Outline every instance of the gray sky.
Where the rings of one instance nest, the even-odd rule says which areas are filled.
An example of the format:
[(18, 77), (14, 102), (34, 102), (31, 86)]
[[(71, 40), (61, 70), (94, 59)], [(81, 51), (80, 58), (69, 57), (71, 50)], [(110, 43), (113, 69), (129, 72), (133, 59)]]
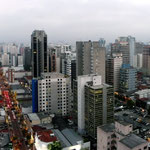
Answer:
[(97, 40), (101, 37), (105, 38), (106, 42), (112, 42), (119, 36), (125, 36), (130, 35), (135, 36), (138, 41), (142, 41), (146, 42), (150, 41), (150, 0), (0, 0), (0, 42), (30, 42), (30, 35), (34, 29), (43, 29), (47, 32), (49, 42), (59, 42), (74, 43), (78, 40)]

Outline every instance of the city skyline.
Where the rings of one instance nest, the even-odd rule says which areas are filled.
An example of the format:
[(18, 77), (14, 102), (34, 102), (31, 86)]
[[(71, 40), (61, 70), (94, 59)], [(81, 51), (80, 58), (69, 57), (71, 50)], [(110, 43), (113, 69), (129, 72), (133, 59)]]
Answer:
[(148, 0), (139, 1), (141, 0), (131, 0), (133, 1), (125, 0), (113, 0), (109, 1), (95, 0), (94, 1), (88, 0), (57, 0), (53, 1), (43, 0), (45, 1), (37, 0), (38, 1), (32, 0), (28, 1), (23, 0), (19, 1), (15, 0), (8, 0), (1, 2), (0, 11), (0, 15), (2, 24), (0, 26), (0, 31), (1, 35), (0, 42), (18, 42), (29, 43), (30, 39), (29, 36), (33, 30), (37, 29), (41, 29), (45, 30), (48, 36), (48, 41), (54, 43), (64, 43), (75, 44), (75, 41), (97, 40), (101, 37), (105, 38), (108, 43), (114, 41), (116, 37), (122, 36), (126, 36), (130, 35), (136, 37), (137, 41), (149, 42), (149, 27), (150, 21), (146, 18), (148, 18), (150, 13), (149, 9), (150, 3)]

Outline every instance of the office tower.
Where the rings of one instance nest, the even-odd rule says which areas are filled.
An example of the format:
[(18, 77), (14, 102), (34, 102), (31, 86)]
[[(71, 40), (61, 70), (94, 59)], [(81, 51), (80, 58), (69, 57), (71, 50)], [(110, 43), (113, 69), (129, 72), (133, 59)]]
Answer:
[(137, 70), (129, 65), (130, 64), (123, 64), (120, 70), (120, 78), (119, 91), (123, 92), (124, 93), (131, 92), (135, 91), (137, 87), (136, 88), (137, 82)]
[(38, 111), (45, 111), (50, 112), (55, 114), (64, 116), (69, 115), (71, 106), (71, 81), (70, 77), (67, 77), (62, 74), (52, 72), (54, 73), (42, 73), (41, 75), (41, 79), (38, 80)]
[(31, 69), (32, 63), (31, 65), (32, 58), (31, 53), (31, 49), (29, 47), (25, 47), (24, 50), (24, 68), (26, 71), (30, 71)]
[(90, 75), (85, 75), (79, 76), (78, 75), (77, 80), (74, 80), (73, 89), (73, 99), (74, 97), (73, 104), (73, 119), (75, 124), (77, 124), (78, 128), (78, 132), (80, 133), (84, 133), (85, 127), (85, 86), (87, 82), (93, 81), (94, 83), (95, 84), (101, 82), (101, 76), (97, 76), (97, 75), (92, 74)]
[(130, 36), (126, 37), (119, 37), (111, 46), (111, 53), (122, 53), (123, 59), (123, 64), (130, 64), (132, 66), (134, 65), (134, 61), (135, 49), (136, 49), (135, 44), (136, 46), (135, 42), (135, 38)]
[(42, 72), (46, 72), (48, 71), (47, 64), (47, 36), (45, 32), (41, 30), (37, 30), (33, 31), (33, 32), (31, 36), (31, 42), (32, 58), (32, 71), (33, 77), (40, 77), (40, 76)]
[(76, 42), (77, 58), (77, 76), (79, 75), (83, 75), (94, 74), (101, 75), (102, 77), (102, 82), (105, 83), (105, 53), (106, 49), (101, 41), (91, 42), (92, 41), (89, 41), (85, 42)]
[(122, 54), (120, 53), (113, 53), (112, 56), (109, 57), (106, 62), (106, 83), (113, 86), (114, 87), (114, 91), (118, 91), (119, 87), (120, 71), (120, 69), (122, 65), (123, 60), (122, 58)]
[(146, 75), (150, 75), (150, 46), (148, 45), (146, 46), (144, 46), (143, 53), (143, 71)]
[[(102, 81), (97, 78), (92, 81), (87, 82), (85, 85), (85, 123), (85, 130), (88, 135), (94, 139), (97, 137), (97, 128), (100, 124), (101, 125), (108, 123), (112, 123), (114, 121), (113, 117), (114, 113), (113, 109), (114, 107), (113, 87), (107, 84), (103, 84), (100, 82)], [(97, 82), (94, 81), (97, 80)]]
[(2, 66), (9, 66), (9, 54), (5, 53), (3, 54), (2, 55)]
[(76, 80), (76, 60), (71, 60), (71, 87), (73, 90), (73, 81)]

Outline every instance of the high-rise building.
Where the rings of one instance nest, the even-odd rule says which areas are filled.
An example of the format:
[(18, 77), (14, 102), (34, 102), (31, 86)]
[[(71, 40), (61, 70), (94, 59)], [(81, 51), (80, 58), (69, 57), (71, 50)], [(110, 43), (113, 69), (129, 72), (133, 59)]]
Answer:
[[(101, 76), (96, 75), (92, 74), (88, 75), (85, 75), (79, 76), (78, 75), (77, 80), (74, 80), (73, 89), (73, 98), (74, 96), (73, 105), (73, 118), (75, 125), (76, 123), (78, 127), (78, 131), (81, 133), (84, 133), (85, 129), (85, 107), (86, 103), (85, 96), (86, 90), (85, 85), (89, 82), (93, 82), (93, 84), (97, 86), (98, 85), (100, 84), (102, 79), (101, 80)], [(106, 96), (106, 93), (105, 94)]]
[(143, 71), (146, 75), (150, 75), (150, 46), (148, 45), (146, 46), (144, 46), (143, 53)]
[(73, 90), (73, 81), (76, 80), (76, 60), (71, 60), (71, 86)]
[(20, 54), (16, 55), (18, 56), (18, 66), (23, 66), (23, 56)]
[(57, 58), (56, 53), (56, 49), (52, 48), (47, 49), (49, 50), (48, 53), (48, 68), (49, 72), (56, 72), (56, 56)]
[(119, 80), (120, 82), (119, 87), (119, 91), (126, 93), (127, 92), (132, 92), (136, 90), (137, 88), (137, 70), (129, 65), (130, 64), (123, 64), (120, 70), (120, 80)]
[(101, 75), (102, 77), (102, 82), (105, 83), (105, 58), (106, 48), (104, 47), (104, 43), (100, 41), (96, 41), (92, 42), (93, 41), (88, 41), (86, 42), (76, 42), (77, 58), (77, 76), (79, 75), (83, 75), (94, 74)]
[(134, 58), (134, 63), (133, 67), (138, 68), (136, 69), (141, 69), (143, 65), (143, 54), (139, 53), (135, 55)]
[(32, 58), (31, 53), (31, 49), (29, 47), (25, 47), (24, 52), (24, 68), (26, 71), (30, 71), (31, 69), (32, 63), (31, 65)]
[(71, 76), (71, 56), (65, 55), (66, 54), (61, 54), (61, 73), (65, 74), (66, 75)]
[(130, 36), (128, 36), (128, 40), (130, 52), (130, 65), (133, 66), (134, 66), (134, 60), (135, 56), (134, 58), (135, 52), (135, 38)]
[(9, 66), (10, 65), (9, 60), (9, 54), (5, 53), (2, 55), (2, 66)]
[(114, 87), (114, 91), (118, 91), (119, 87), (120, 71), (120, 69), (122, 65), (123, 60), (122, 59), (122, 53), (113, 53), (112, 56), (109, 57), (106, 62), (106, 83), (113, 86)]
[(134, 64), (134, 57), (136, 49), (135, 38), (130, 36), (126, 37), (119, 37), (111, 46), (111, 53), (122, 53), (123, 59), (123, 64), (130, 64), (132, 67)]
[(15, 72), (14, 74), (15, 70), (10, 68), (9, 68), (7, 72), (5, 73), (8, 73), (8, 81), (12, 83), (14, 82), (15, 76)]
[(38, 80), (38, 111), (45, 111), (60, 115), (65, 116), (65, 115), (69, 115), (71, 107), (71, 81), (70, 77), (66, 77), (66, 76), (60, 73), (56, 73), (55, 72), (51, 73), (42, 73), (41, 75), (41, 79)]
[(12, 66), (16, 67), (17, 65), (17, 56), (13, 54), (12, 55)]
[(33, 32), (31, 36), (31, 42), (32, 58), (32, 71), (33, 77), (40, 77), (40, 76), (42, 72), (46, 72), (48, 71), (47, 60), (47, 37), (46, 33), (42, 30), (37, 30), (33, 31)]
[[(97, 137), (97, 128), (100, 124), (101, 125), (108, 123), (112, 123), (114, 120), (114, 112), (113, 107), (114, 109), (114, 104), (113, 87), (107, 84), (103, 84), (102, 85), (101, 80), (94, 78), (94, 81), (91, 81), (86, 83), (85, 88), (85, 130), (88, 135), (93, 138), (93, 139)], [(95, 81), (96, 79), (97, 81), (96, 83)]]

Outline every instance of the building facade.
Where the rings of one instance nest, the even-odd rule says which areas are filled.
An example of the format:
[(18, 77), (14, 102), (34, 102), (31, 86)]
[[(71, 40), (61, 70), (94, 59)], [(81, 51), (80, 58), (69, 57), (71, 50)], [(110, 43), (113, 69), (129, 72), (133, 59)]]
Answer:
[(85, 130), (87, 134), (93, 138), (96, 138), (97, 136), (97, 127), (100, 125), (108, 123), (112, 123), (114, 120), (114, 109), (113, 111), (114, 106), (113, 87), (107, 84), (102, 84), (100, 79), (99, 81), (99, 83), (97, 79), (97, 82), (91, 81), (92, 82), (87, 82), (85, 86)]
[(149, 46), (144, 46), (143, 51), (143, 71), (146, 75), (150, 75), (150, 46), (148, 45)]
[(30, 63), (32, 62), (31, 49), (29, 47), (25, 47), (24, 52), (24, 68), (26, 71), (30, 71), (31, 69), (32, 64)]
[(122, 65), (123, 62), (122, 55), (121, 53), (113, 53), (112, 56), (107, 59), (106, 64), (106, 83), (113, 86), (114, 87), (114, 91), (118, 91), (119, 89), (119, 85), (120, 73), (120, 69)]
[(119, 91), (126, 93), (128, 92), (132, 92), (136, 90), (137, 88), (137, 70), (129, 65), (130, 64), (123, 64), (120, 70), (120, 78)]
[(140, 137), (132, 133), (133, 129), (133, 125), (125, 122), (123, 121), (118, 121), (120, 122), (115, 122), (115, 125), (114, 123), (108, 124), (103, 125), (98, 127), (97, 130), (97, 150), (148, 150), (148, 142)]
[(136, 52), (136, 47), (135, 38), (131, 36), (127, 36), (129, 37), (119, 37), (111, 46), (111, 53), (122, 53), (123, 59), (123, 63), (126, 64), (131, 64), (129, 65), (134, 66), (134, 58), (135, 58), (134, 56)]

